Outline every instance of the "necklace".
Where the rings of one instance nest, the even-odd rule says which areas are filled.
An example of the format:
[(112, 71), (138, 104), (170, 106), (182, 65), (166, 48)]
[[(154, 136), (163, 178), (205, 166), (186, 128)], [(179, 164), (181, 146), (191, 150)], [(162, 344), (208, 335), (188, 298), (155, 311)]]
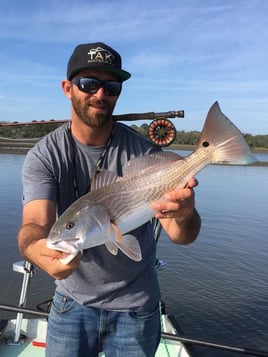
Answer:
[[(75, 144), (71, 129), (71, 121), (68, 126), (69, 149), (69, 155), (71, 160), (72, 174), (72, 180), (74, 192), (74, 196), (76, 200), (80, 197), (77, 184), (77, 172), (75, 160)], [(112, 130), (102, 151), (96, 163), (96, 168), (92, 176), (88, 185), (88, 187), (85, 193), (89, 192), (91, 189), (91, 184), (92, 180), (100, 171), (103, 164), (105, 158), (107, 154), (112, 141), (113, 136), (115, 131), (115, 127), (113, 123), (113, 125)]]

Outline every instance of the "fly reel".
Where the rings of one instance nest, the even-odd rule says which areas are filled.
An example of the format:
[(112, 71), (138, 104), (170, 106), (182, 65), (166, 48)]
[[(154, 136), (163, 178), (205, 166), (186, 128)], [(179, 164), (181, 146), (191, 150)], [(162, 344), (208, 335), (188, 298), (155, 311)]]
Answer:
[(159, 118), (152, 121), (149, 126), (149, 138), (155, 145), (159, 146), (164, 147), (168, 146), (173, 143), (176, 137), (176, 129), (173, 123), (169, 120), (165, 118)]
[(163, 147), (168, 146), (173, 143), (176, 137), (177, 131), (176, 133), (176, 128), (172, 122), (168, 118), (174, 118), (178, 117), (180, 118), (184, 118), (184, 110), (180, 110), (176, 111), (160, 112), (154, 113), (156, 112), (140, 113), (133, 113), (113, 116), (114, 121), (125, 121), (148, 120), (153, 120), (149, 125), (149, 130), (148, 135), (151, 142), (158, 146)]

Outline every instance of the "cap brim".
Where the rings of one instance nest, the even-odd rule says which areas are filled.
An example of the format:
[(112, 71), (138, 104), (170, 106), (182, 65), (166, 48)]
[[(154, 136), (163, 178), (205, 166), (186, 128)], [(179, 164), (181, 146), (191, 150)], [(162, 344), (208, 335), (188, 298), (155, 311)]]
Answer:
[(89, 69), (100, 70), (110, 72), (115, 74), (119, 79), (122, 82), (130, 78), (131, 76), (132, 75), (128, 72), (127, 71), (114, 68), (110, 67), (112, 66), (98, 65), (95, 66), (93, 65), (89, 66), (83, 67), (77, 69), (70, 74), (68, 78), (68, 80), (70, 80), (77, 74), (82, 71)]

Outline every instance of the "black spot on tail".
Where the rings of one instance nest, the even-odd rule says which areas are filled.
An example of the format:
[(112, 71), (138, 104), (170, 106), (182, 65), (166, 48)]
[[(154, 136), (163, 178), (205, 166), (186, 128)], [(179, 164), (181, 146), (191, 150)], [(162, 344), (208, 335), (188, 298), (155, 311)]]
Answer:
[(210, 142), (205, 141), (202, 143), (202, 146), (206, 148), (207, 146), (208, 148), (210, 144), (208, 143)]

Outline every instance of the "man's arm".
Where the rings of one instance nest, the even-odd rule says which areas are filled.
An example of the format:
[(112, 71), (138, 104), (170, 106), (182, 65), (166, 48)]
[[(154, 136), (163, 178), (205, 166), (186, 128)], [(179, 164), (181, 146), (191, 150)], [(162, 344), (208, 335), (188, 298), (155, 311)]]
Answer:
[(46, 238), (48, 235), (51, 227), (55, 221), (56, 217), (56, 206), (55, 202), (47, 200), (35, 200), (26, 204), (23, 209), (22, 218), (22, 224), (18, 234), (18, 243), (19, 249), (24, 259), (36, 265), (56, 279), (64, 279), (74, 271), (78, 267), (80, 259), (79, 254), (69, 265), (64, 265), (60, 263), (59, 259), (66, 257), (65, 253), (47, 248), (46, 243)]

